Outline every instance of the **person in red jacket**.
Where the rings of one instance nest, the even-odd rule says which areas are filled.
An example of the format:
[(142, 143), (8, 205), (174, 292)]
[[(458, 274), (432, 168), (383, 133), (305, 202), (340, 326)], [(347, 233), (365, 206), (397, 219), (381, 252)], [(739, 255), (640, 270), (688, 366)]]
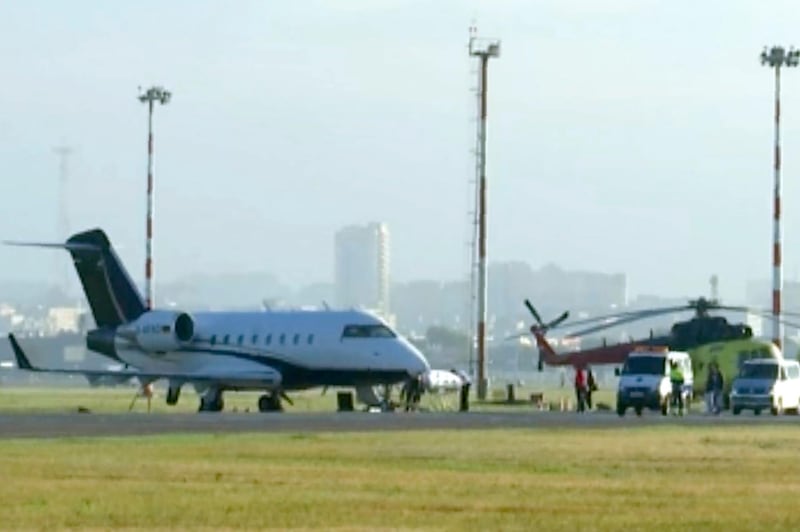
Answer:
[(577, 404), (577, 412), (584, 412), (585, 408), (586, 396), (588, 387), (586, 371), (583, 367), (576, 367), (575, 378), (574, 384), (575, 388)]

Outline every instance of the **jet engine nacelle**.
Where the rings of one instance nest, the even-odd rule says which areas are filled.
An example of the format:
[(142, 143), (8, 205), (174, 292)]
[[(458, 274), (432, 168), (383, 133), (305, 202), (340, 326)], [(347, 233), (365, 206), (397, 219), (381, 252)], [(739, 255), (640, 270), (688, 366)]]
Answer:
[(143, 350), (150, 352), (163, 352), (175, 350), (191, 342), (195, 334), (195, 326), (194, 321), (188, 313), (177, 311), (165, 311), (155, 310), (147, 312), (132, 323), (122, 326), (118, 330), (119, 335), (135, 343)]

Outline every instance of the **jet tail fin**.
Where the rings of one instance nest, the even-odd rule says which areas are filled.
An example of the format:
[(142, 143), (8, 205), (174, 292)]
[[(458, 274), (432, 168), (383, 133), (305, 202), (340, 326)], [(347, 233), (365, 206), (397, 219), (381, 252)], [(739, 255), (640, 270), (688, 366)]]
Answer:
[(8, 337), (10, 342), (15, 356), (18, 368), (31, 371), (41, 371), (38, 367), (33, 366), (17, 341), (12, 332)]
[(100, 229), (94, 229), (72, 235), (65, 243), (47, 243), (6, 241), (10, 245), (65, 249), (70, 253), (98, 327), (115, 327), (134, 320), (146, 311), (143, 299), (118, 257), (105, 233)]

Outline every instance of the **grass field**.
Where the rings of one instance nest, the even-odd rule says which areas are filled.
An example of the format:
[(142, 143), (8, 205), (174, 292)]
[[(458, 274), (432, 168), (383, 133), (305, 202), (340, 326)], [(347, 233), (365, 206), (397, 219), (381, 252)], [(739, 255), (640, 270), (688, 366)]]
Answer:
[(403, 433), (210, 435), (48, 440), (7, 440), (0, 442), (0, 529), (120, 528), (177, 529), (204, 527), (211, 529), (262, 528), (382, 529), (565, 530), (645, 529), (650, 530), (791, 530), (800, 527), (798, 504), (800, 496), (800, 438), (795, 427), (670, 427), (603, 430), (428, 431)]

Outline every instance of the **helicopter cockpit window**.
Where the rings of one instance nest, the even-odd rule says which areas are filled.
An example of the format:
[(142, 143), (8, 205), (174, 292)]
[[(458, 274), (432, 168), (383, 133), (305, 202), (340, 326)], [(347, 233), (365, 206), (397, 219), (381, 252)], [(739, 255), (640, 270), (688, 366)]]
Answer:
[(394, 338), (396, 335), (387, 326), (378, 324), (376, 325), (346, 325), (341, 336), (344, 338)]

